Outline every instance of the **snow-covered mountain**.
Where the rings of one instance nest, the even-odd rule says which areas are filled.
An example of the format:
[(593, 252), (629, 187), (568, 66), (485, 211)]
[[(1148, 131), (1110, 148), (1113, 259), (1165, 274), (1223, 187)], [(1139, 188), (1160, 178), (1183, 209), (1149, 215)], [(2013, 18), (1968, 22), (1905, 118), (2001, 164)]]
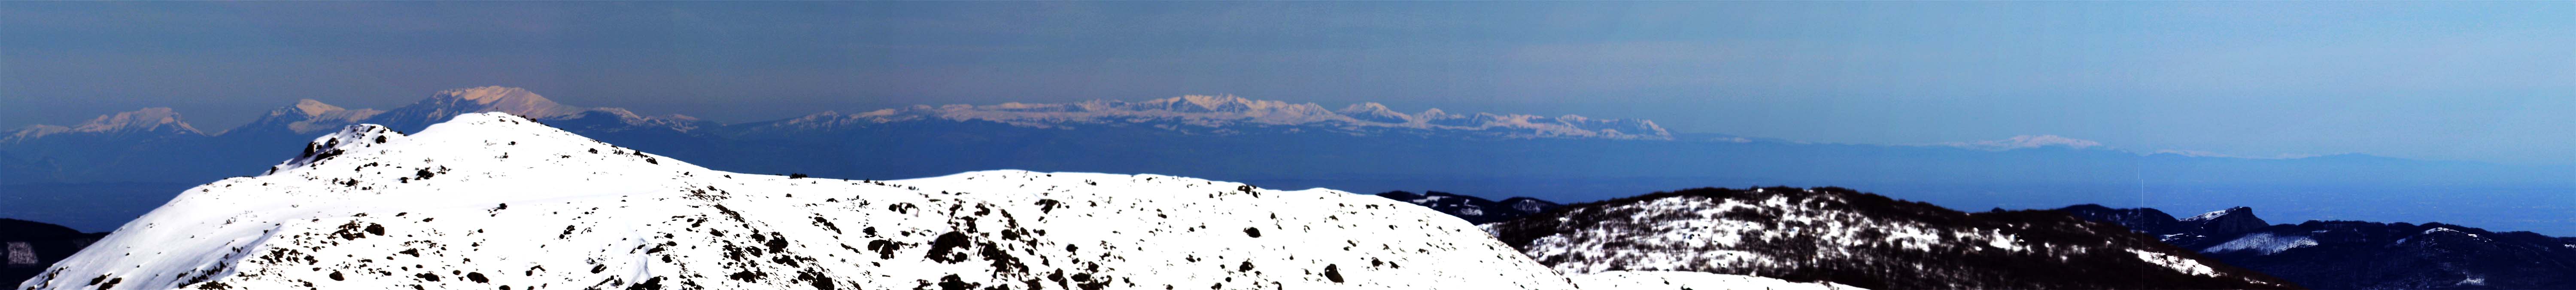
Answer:
[(196, 162), (222, 158), (208, 150), (209, 136), (183, 120), (180, 114), (169, 108), (155, 107), (100, 116), (72, 126), (38, 125), (26, 127), (0, 138), (0, 183), (24, 183), (76, 181), (97, 182), (116, 177), (156, 178), (166, 176), (184, 176), (199, 177), (220, 174), (202, 170), (202, 166), (170, 166), (171, 162)]
[(42, 125), (29, 126), (13, 132), (5, 138), (0, 138), (0, 143), (19, 143), (31, 141), (55, 135), (92, 135), (148, 137), (171, 136), (204, 136), (204, 133), (180, 119), (180, 114), (167, 107), (153, 107), (101, 116), (73, 126)]
[(686, 132), (715, 124), (684, 115), (649, 116), (637, 114), (621, 108), (593, 108), (564, 105), (522, 88), (488, 86), (482, 87), (454, 89), (437, 92), (428, 98), (412, 104), (386, 111), (363, 122), (382, 125), (400, 131), (415, 131), (434, 123), (442, 122), (461, 114), (484, 112), (502, 112), (546, 122), (567, 121), (589, 123), (614, 124), (619, 126), (600, 129), (623, 130), (646, 128)]
[(1575, 282), (1634, 285), (1645, 279), (1793, 286), (1805, 284), (1731, 276), (1637, 274), (1565, 277), (1537, 264), (1464, 221), (1397, 201), (1325, 189), (1280, 190), (1176, 176), (988, 171), (894, 181), (821, 179), (718, 171), (597, 141), (503, 113), (467, 113), (409, 136), (377, 125), (351, 125), (310, 142), (302, 156), (277, 164), (261, 176), (233, 178), (198, 186), (21, 285), (20, 289), (267, 289), (294, 288), (353, 289), (425, 288), (494, 289), (614, 288), (675, 289), (810, 288), (823, 289), (1264, 289), (1297, 288), (1445, 289), (1572, 289)]
[(2169, 222), (2185, 226), (2153, 227), (2154, 219), (2110, 219), (2104, 212), (2157, 212), (2153, 209), (2116, 209), (2087, 205), (2060, 209), (2098, 222), (2120, 224), (2165, 238), (2168, 242), (2229, 264), (2264, 272), (2315, 289), (2576, 289), (2576, 257), (2576, 238), (2545, 236), (2530, 232), (2493, 232), (2478, 228), (2438, 223), (2415, 224), (2348, 221), (2312, 221), (2296, 224), (2265, 225), (2247, 228), (2243, 226), (2262, 224), (2250, 208), (2236, 207)]
[(929, 121), (982, 121), (1037, 128), (1067, 128), (1091, 126), (1123, 126), (1146, 127), (1186, 133), (1224, 135), (1260, 131), (1314, 131), (1364, 135), (1381, 134), (1435, 134), (1495, 138), (1578, 138), (1670, 140), (1673, 134), (1648, 120), (1596, 119), (1573, 115), (1552, 117), (1520, 114), (1450, 114), (1435, 108), (1416, 114), (1398, 113), (1378, 103), (1355, 104), (1338, 111), (1310, 103), (1301, 104), (1227, 96), (1190, 95), (1137, 102), (1106, 100), (1049, 104), (1013, 102), (994, 105), (922, 105), (852, 114), (826, 112), (778, 121), (743, 124), (739, 134), (758, 137), (822, 130), (842, 130), (871, 127), (891, 123)]
[(2005, 211), (1967, 213), (1838, 188), (1772, 188), (1744, 189), (1702, 188), (1573, 205), (1516, 220), (1481, 225), (1500, 239), (1561, 273), (1576, 274), (1622, 271), (1684, 271), (1776, 277), (1796, 281), (1822, 281), (1880, 289), (2276, 289), (2296, 286), (2263, 274), (2231, 267), (2124, 229), (2086, 221), (2053, 211)]
[(1528, 197), (1511, 197), (1498, 202), (1482, 198), (1437, 191), (1429, 191), (1419, 194), (1406, 191), (1393, 191), (1376, 194), (1377, 196), (1422, 206), (1477, 224), (1481, 224), (1511, 220), (1561, 206), (1561, 204)]
[(217, 135), (244, 134), (286, 134), (305, 136), (338, 129), (345, 126), (360, 123), (385, 111), (374, 109), (348, 109), (310, 99), (303, 99), (290, 106), (273, 109), (248, 124), (223, 132)]

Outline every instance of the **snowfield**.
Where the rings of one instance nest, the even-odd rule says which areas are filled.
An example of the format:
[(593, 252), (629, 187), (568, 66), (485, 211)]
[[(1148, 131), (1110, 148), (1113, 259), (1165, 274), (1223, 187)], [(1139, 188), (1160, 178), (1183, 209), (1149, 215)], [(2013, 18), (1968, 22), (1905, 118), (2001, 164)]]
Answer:
[(984, 171), (910, 180), (875, 181), (808, 178), (723, 172), (599, 142), (507, 114), (473, 112), (409, 136), (372, 125), (355, 125), (315, 140), (304, 156), (282, 163), (263, 176), (232, 178), (196, 187), (17, 288), (37, 289), (1054, 289), (1569, 289), (1584, 285), (1646, 285), (1647, 281), (1756, 285), (1745, 288), (1796, 288), (1803, 284), (1718, 274), (1597, 274), (1570, 278), (1558, 275), (1462, 220), (1402, 202), (1326, 189), (1282, 190), (1175, 176)]

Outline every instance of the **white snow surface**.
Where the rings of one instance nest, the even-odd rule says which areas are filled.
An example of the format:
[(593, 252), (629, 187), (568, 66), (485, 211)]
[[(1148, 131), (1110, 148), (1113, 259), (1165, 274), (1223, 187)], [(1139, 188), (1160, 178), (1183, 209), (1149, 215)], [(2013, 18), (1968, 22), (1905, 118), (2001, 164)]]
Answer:
[(1730, 289), (1805, 290), (1866, 290), (1861, 288), (1829, 282), (1811, 283), (1787, 281), (1773, 278), (1680, 271), (1609, 271), (1584, 275), (1575, 275), (1570, 277), (1575, 283), (1585, 288), (1596, 289), (1701, 289), (1705, 290)]
[[(1327, 189), (1273, 190), (1236, 183), (1167, 176), (998, 170), (894, 181), (837, 180), (723, 172), (599, 142), (507, 114), (472, 112), (407, 136), (362, 124), (316, 140), (336, 156), (290, 160), (268, 175), (225, 179), (191, 189), (17, 288), (156, 289), (188, 288), (301, 289), (571, 289), (658, 286), (664, 289), (904, 289), (927, 288), (1085, 289), (1316, 288), (1424, 289), (1569, 289), (1575, 285), (1461, 220), (1397, 201)], [(1723, 282), (1754, 279), (1664, 275), (1657, 279)], [(1717, 228), (1759, 229), (1759, 225), (1704, 225)], [(1581, 281), (1623, 286), (1596, 275)]]
[(2313, 238), (2306, 236), (2281, 236), (2266, 232), (2259, 232), (2240, 237), (2221, 244), (2204, 249), (2203, 253), (2212, 253), (2236, 251), (2258, 251), (2265, 255), (2277, 254), (2285, 250), (2320, 245)]
[(2141, 260), (2176, 270), (2187, 274), (2203, 276), (2218, 277), (2219, 273), (2214, 269), (2195, 260), (2171, 255), (2134, 249), (2127, 250), (2137, 255)]

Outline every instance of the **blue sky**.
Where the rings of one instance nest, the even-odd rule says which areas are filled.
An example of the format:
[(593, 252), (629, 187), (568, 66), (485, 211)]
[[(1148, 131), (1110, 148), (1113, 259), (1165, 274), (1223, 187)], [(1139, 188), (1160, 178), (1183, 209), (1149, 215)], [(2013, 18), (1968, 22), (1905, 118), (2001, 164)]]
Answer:
[(0, 2), (0, 126), (74, 123), (99, 114), (148, 106), (176, 107), (202, 128), (221, 130), (296, 99), (313, 98), (349, 107), (392, 108), (446, 88), (488, 85), (522, 86), (569, 104), (628, 107), (647, 113), (684, 113), (729, 123), (784, 118), (828, 109), (859, 110), (910, 104), (1037, 102), (1224, 94), (1327, 105), (1375, 101), (1403, 110), (1485, 111), (1652, 119), (1674, 130), (1844, 143), (1916, 144), (2055, 134), (2136, 150), (2194, 150), (2250, 156), (2358, 153), (2400, 157), (2522, 163), (2576, 164), (2576, 69), (2576, 2), (1943, 2), (302, 2)]

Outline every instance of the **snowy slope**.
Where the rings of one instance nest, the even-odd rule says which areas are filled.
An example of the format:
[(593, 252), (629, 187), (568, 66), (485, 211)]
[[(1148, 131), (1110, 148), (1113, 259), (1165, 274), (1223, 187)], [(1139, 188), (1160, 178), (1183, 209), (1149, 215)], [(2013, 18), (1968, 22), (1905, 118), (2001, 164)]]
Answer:
[(1322, 189), (1288, 191), (1173, 176), (985, 171), (911, 180), (860, 181), (727, 173), (595, 141), (506, 114), (473, 112), (409, 136), (362, 124), (317, 139), (308, 153), (263, 176), (226, 179), (190, 190), (18, 288), (161, 289), (373, 289), (406, 288), (531, 289), (636, 288), (657, 289), (1131, 289), (1371, 288), (1378, 289), (1565, 289), (1570, 281), (1531, 261), (1463, 221), (1397, 201)]

